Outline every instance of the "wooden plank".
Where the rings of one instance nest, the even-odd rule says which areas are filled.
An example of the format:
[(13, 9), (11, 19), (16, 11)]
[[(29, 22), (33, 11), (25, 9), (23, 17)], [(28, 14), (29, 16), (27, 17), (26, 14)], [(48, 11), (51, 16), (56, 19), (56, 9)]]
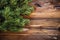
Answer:
[(60, 10), (51, 9), (45, 8), (43, 8), (37, 7), (35, 11), (32, 13), (31, 12), (30, 18), (60, 18)]
[[(48, 26), (52, 26), (56, 27), (60, 26), (60, 20), (53, 20), (49, 19), (51, 20), (47, 19), (41, 19), (39, 20), (31, 20), (30, 25), (30, 26), (34, 27), (37, 26), (36, 27), (40, 26), (44, 26), (44, 27)], [(34, 25), (35, 25), (35, 26), (34, 26)]]
[(60, 18), (60, 13), (32, 13), (30, 17), (31, 18)]
[[(58, 38), (56, 36), (58, 35), (58, 31), (54, 30), (40, 30), (32, 29), (30, 30), (25, 34), (30, 34), (28, 35), (20, 35), (20, 32), (19, 34), (17, 33), (18, 34), (12, 33), (10, 32), (8, 35), (7, 31), (5, 35), (0, 35), (0, 40), (34, 40), (32, 39), (36, 40), (34, 39), (38, 40), (37, 39), (41, 40), (39, 39), (43, 40), (47, 39), (46, 40), (54, 39), (54, 37)], [(14, 35), (9, 35), (12, 34)], [(2, 34), (3, 34), (3, 33), (2, 32)], [(7, 34), (7, 35), (6, 36), (6, 34)]]
[(51, 30), (41, 29), (43, 30), (37, 29), (31, 29), (27, 31), (25, 32), (27, 33), (16, 32), (18, 33), (10, 32), (3, 32), (5, 33), (1, 32), (0, 35), (1, 36), (23, 36), (34, 35), (57, 35), (59, 32), (56, 30)]

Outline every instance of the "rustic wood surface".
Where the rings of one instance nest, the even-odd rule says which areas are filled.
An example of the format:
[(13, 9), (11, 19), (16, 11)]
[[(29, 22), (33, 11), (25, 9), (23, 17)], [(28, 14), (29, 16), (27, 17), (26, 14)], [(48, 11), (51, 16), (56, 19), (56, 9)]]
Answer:
[[(58, 31), (58, 27), (60, 27), (60, 10), (57, 10), (51, 7), (52, 8), (46, 7), (41, 7), (43, 8), (38, 7), (34, 8), (37, 9), (32, 13), (31, 14), (28, 18), (32, 19), (31, 20), (30, 24), (29, 25), (29, 26), (24, 27), (28, 29), (27, 31), (19, 32), (0, 32), (0, 40), (60, 40), (60, 32)], [(52, 6), (52, 5), (51, 4), (51, 6)], [(42, 29), (43, 28), (45, 29)], [(48, 28), (49, 28), (49, 29), (48, 30)]]
[[(30, 17), (31, 18), (60, 18), (60, 10), (58, 11), (54, 9), (48, 9), (50, 10), (43, 8), (37, 7), (36, 11), (31, 14)], [(36, 12), (37, 11), (39, 12)]]

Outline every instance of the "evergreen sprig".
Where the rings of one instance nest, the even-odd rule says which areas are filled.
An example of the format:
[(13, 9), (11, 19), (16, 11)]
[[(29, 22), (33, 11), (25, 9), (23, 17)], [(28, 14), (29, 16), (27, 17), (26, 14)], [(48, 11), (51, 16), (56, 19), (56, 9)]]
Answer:
[(29, 23), (30, 20), (25, 18), (22, 17), (24, 16), (20, 16), (22, 15), (20, 14), (29, 16), (32, 11), (33, 11), (33, 7), (28, 5), (30, 1), (31, 2), (33, 0), (0, 0), (0, 30), (3, 31), (10, 31), (17, 32), (21, 30), (22, 30), (22, 29), (25, 25)]

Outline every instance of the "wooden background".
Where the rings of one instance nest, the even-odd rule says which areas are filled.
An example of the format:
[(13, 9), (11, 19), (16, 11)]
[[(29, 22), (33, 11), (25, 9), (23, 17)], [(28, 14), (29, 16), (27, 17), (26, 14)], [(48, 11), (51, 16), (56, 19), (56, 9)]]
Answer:
[[(39, 7), (35, 6), (35, 9), (33, 13), (31, 13), (31, 15), (27, 18), (30, 18), (31, 21), (29, 25), (24, 28), (29, 29), (27, 31), (19, 32), (15, 33), (17, 32), (0, 32), (0, 40), (60, 40), (59, 37), (60, 39), (60, 31), (59, 33), (58, 29), (60, 26), (60, 10), (53, 8), (53, 5), (51, 5), (48, 7), (49, 6), (43, 7)], [(34, 3), (35, 3), (35, 2), (34, 1)]]

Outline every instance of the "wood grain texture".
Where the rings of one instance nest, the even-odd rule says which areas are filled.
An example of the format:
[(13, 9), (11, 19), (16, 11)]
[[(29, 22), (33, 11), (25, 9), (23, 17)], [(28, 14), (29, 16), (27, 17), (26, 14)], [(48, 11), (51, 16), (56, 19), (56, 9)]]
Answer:
[(56, 38), (55, 40), (57, 40), (57, 38), (58, 31), (54, 30), (38, 30), (32, 29), (28, 31), (25, 33), (30, 35), (21, 35), (21, 33), (10, 33), (12, 32), (7, 33), (7, 32), (1, 34), (5, 34), (3, 35), (0, 34), (0, 40), (54, 40), (54, 37)]
[(46, 26), (54, 26), (58, 27), (60, 24), (60, 20), (58, 19), (59, 20), (55, 20), (49, 19), (51, 20), (47, 19), (39, 19), (41, 20), (37, 19), (39, 20), (31, 20), (30, 26), (31, 25), (35, 25)]
[[(48, 10), (45, 12), (40, 12), (42, 13), (38, 12), (35, 12), (30, 15), (30, 18), (60, 18), (60, 12), (49, 12)], [(42, 11), (44, 11), (43, 9)]]
[[(0, 40), (59, 40), (60, 38), (60, 32), (58, 30), (54, 30), (42, 29), (41, 28), (41, 27), (46, 28), (50, 27), (53, 28), (60, 27), (60, 10), (57, 10), (52, 7), (53, 5), (49, 5), (52, 6), (50, 7), (46, 6), (48, 7), (44, 7), (40, 8), (42, 7), (38, 7), (34, 8), (37, 9), (33, 11), (35, 12), (31, 13), (32, 14), (28, 17), (29, 16), (23, 16), (26, 18), (30, 18), (31, 20), (30, 24), (28, 25), (30, 26), (26, 26), (26, 28), (30, 28), (28, 27), (32, 28), (26, 31), (20, 32), (0, 32)], [(33, 1), (35, 2), (36, 0)], [(39, 29), (37, 29), (38, 27)], [(35, 27), (36, 27), (36, 28), (35, 29)], [(40, 28), (39, 28), (39, 27), (40, 27)]]

